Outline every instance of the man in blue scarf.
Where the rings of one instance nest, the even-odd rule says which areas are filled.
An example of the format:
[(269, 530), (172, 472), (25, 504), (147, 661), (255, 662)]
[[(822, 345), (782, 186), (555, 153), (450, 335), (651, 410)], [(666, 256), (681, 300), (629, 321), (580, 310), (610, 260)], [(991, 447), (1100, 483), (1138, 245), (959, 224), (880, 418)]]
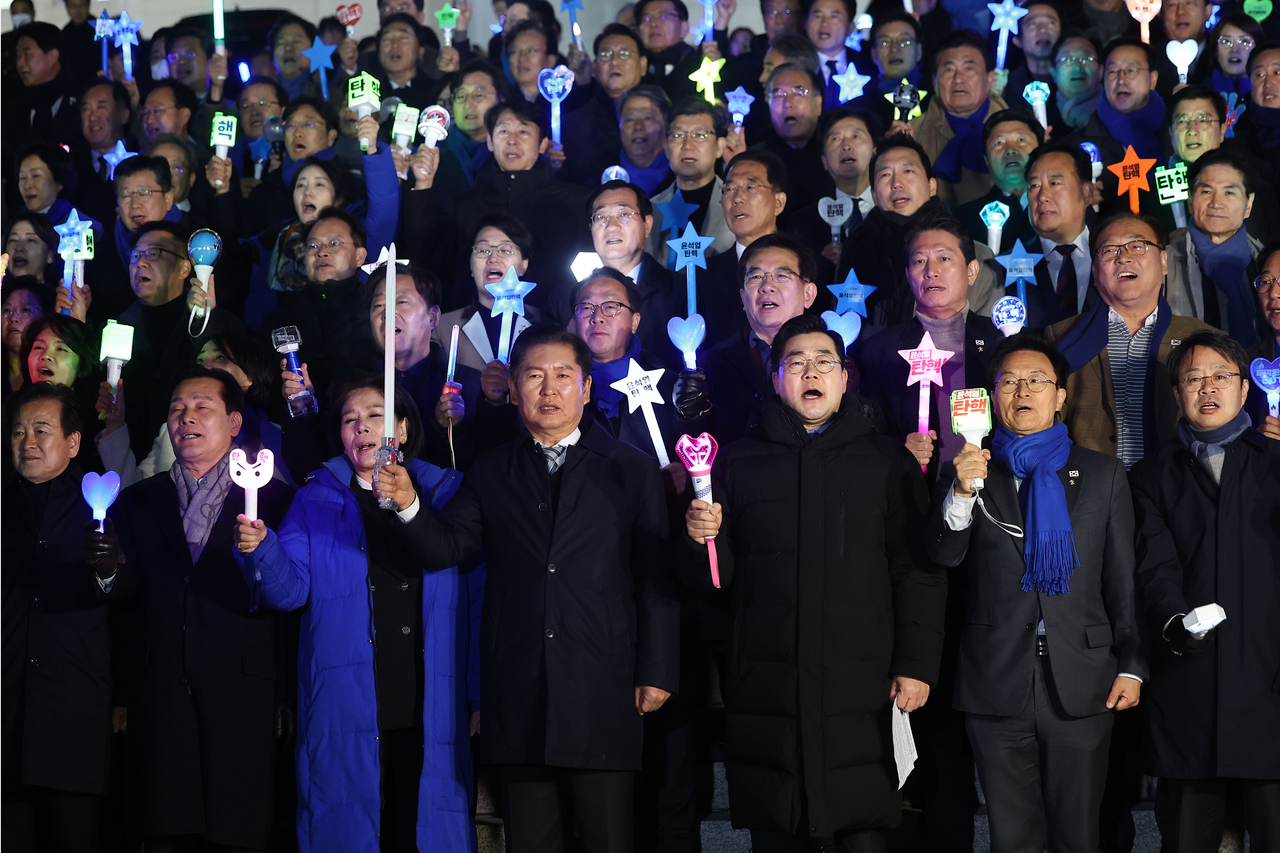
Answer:
[(956, 478), (930, 520), (926, 536), (931, 559), (949, 567), (966, 563), (971, 586), (968, 623), (963, 630), (953, 706), (963, 712), (989, 814), (993, 851), (1039, 850), (1047, 834), (1049, 849), (1064, 851), (1099, 850), (1100, 814), (1113, 721), (1111, 712), (1136, 706), (1148, 669), (1139, 634), (1134, 586), (1133, 511), (1125, 470), (1118, 460), (1073, 444), (1058, 417), (1066, 397), (1067, 359), (1033, 332), (1003, 340), (994, 354), (988, 375), (998, 424), (988, 450), (967, 443), (955, 459)]

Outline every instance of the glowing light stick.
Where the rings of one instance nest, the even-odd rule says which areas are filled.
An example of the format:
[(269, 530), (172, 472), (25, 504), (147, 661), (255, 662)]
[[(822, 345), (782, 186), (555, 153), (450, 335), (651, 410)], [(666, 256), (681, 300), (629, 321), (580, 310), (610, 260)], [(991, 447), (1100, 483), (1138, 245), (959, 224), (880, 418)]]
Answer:
[(443, 32), (444, 38), (444, 46), (448, 47), (452, 46), (452, 40), (457, 20), (461, 12), (454, 8), (450, 3), (446, 3), (435, 15), (437, 21)]
[(424, 144), (429, 148), (434, 148), (446, 139), (451, 122), (451, 117), (446, 109), (438, 105), (434, 105), (427, 108), (422, 114), (418, 121), (418, 130), (424, 138)]
[(1208, 31), (1212, 29), (1218, 24), (1218, 16), (1221, 10), (1221, 6), (1218, 4), (1212, 4), (1210, 15), (1206, 21), (1205, 27)]
[[(382, 441), (375, 458), (375, 466), (379, 470), (389, 465), (403, 461), (403, 454), (398, 450), (396, 435), (396, 420), (394, 412), (396, 370), (395, 365), (395, 321), (398, 268), (396, 261), (396, 248), (394, 242), (386, 248), (384, 298), (384, 375), (383, 379), (384, 413), (384, 431)], [(379, 495), (379, 508), (399, 510), (397, 503), (388, 496)]]
[(687, 303), (689, 316), (696, 314), (696, 268), (706, 269), (705, 254), (707, 248), (714, 242), (714, 238), (698, 236), (691, 222), (687, 222), (683, 234), (665, 242), (675, 253), (675, 263), (673, 273), (685, 268), (687, 280)]
[(850, 268), (845, 281), (838, 284), (828, 285), (827, 289), (837, 297), (836, 313), (842, 315), (851, 311), (855, 312), (864, 318), (868, 318), (866, 304), (866, 299), (879, 288), (875, 286), (865, 285), (860, 282), (854, 269)]
[(909, 121), (922, 115), (921, 103), (924, 96), (928, 94), (925, 90), (917, 89), (904, 77), (891, 93), (885, 93), (884, 97), (894, 105), (894, 121), (904, 120)]
[(135, 46), (139, 45), (137, 33), (143, 25), (143, 21), (131, 21), (127, 11), (122, 11), (121, 15), (113, 30), (114, 36), (114, 46), (122, 48), (123, 67), (126, 81), (133, 81), (133, 70), (131, 45)]
[(0, 280), (6, 275), (9, 262), (9, 255), (6, 251), (5, 253), (0, 253)]
[(1024, 100), (1031, 105), (1037, 120), (1043, 128), (1048, 128), (1047, 111), (1046, 105), (1050, 94), (1050, 89), (1047, 83), (1040, 81), (1032, 81), (1025, 86), (1022, 93)]
[(109, 71), (109, 50), (111, 39), (114, 34), (114, 22), (109, 16), (108, 12), (104, 9), (101, 15), (95, 22), (95, 41), (101, 41), (101, 54), (102, 70), (106, 75)]
[[(855, 29), (846, 38), (844, 43), (846, 47), (858, 52), (862, 51), (863, 44), (870, 36), (870, 31), (874, 23), (871, 15), (865, 13), (858, 15), (855, 19)], [(904, 9), (911, 14), (911, 0), (904, 0)]]
[(336, 16), (346, 29), (346, 34), (348, 38), (355, 38), (355, 26), (361, 18), (363, 13), (362, 6), (358, 3), (350, 3), (352, 4), (339, 6), (336, 11)]
[(497, 360), (508, 365), (511, 342), (511, 335), (514, 314), (525, 315), (524, 298), (536, 287), (536, 283), (520, 281), (514, 267), (510, 267), (501, 282), (484, 286), (494, 296), (495, 300), (490, 316), (501, 316), (501, 324), (497, 356)]
[(1140, 23), (1141, 40), (1146, 44), (1150, 44), (1150, 23), (1159, 13), (1162, 4), (1161, 0), (1125, 0), (1125, 4), (1131, 17)]
[[(991, 403), (987, 391), (981, 387), (974, 389), (961, 389), (953, 392), (950, 399), (952, 431), (962, 436), (967, 444), (980, 447), (983, 440), (990, 434), (992, 427)], [(970, 483), (970, 490), (977, 491), (983, 488), (983, 478), (973, 478)]]
[(1014, 247), (1008, 254), (996, 257), (996, 261), (1007, 270), (1006, 281), (1011, 277), (1017, 284), (1017, 297), (1025, 306), (1026, 300), (1026, 282), (1036, 283), (1034, 272), (1035, 265), (1043, 258), (1043, 254), (1034, 254), (1027, 252), (1020, 239), (1016, 239)]
[(1186, 227), (1186, 202), (1189, 198), (1188, 166), (1184, 162), (1170, 168), (1162, 167), (1155, 168), (1154, 175), (1157, 195), (1162, 205), (1170, 206), (1176, 223), (1180, 227)]
[(1001, 332), (1007, 337), (1019, 333), (1025, 326), (1027, 315), (1025, 303), (1016, 296), (1003, 296), (994, 304), (992, 311), (992, 321)]
[(453, 383), (456, 367), (460, 328), (459, 324), (454, 324), (452, 328), (447, 370), (446, 383)]
[(1140, 158), (1131, 144), (1127, 149), (1125, 158), (1119, 163), (1108, 166), (1107, 169), (1117, 175), (1119, 182), (1118, 195), (1123, 196), (1128, 193), (1131, 213), (1138, 214), (1140, 210), (1139, 199), (1139, 190), (1151, 191), (1147, 175), (1157, 161), (1153, 158), (1149, 159)]
[(1208, 632), (1227, 619), (1225, 611), (1218, 603), (1213, 603), (1196, 607), (1189, 613), (1184, 615), (1182, 622), (1184, 628), (1198, 639), (1203, 639)]
[(318, 72), (323, 99), (327, 101), (329, 97), (328, 88), (328, 75), (325, 70), (334, 70), (332, 56), (338, 47), (326, 44), (316, 35), (312, 47), (301, 51), (301, 54), (309, 59), (311, 72)]
[(229, 471), (232, 482), (245, 490), (245, 516), (251, 520), (258, 520), (257, 493), (259, 489), (269, 483), (274, 473), (274, 457), (269, 449), (263, 448), (257, 453), (257, 464), (250, 464), (243, 449), (235, 448), (229, 453)]
[(999, 3), (986, 3), (987, 7), (993, 15), (993, 21), (989, 29), (1000, 32), (996, 55), (996, 67), (1002, 71), (1005, 67), (1009, 33), (1018, 34), (1018, 21), (1030, 12), (1026, 9), (1018, 7), (1013, 0), (1003, 0)]
[[(83, 255), (87, 242), (92, 239), (91, 233), (92, 220), (80, 220), (78, 210), (72, 208), (66, 220), (61, 225), (53, 226), (60, 239), (57, 251), (64, 261), (64, 268), (70, 272), (70, 280), (67, 284), (67, 289), (74, 300), (74, 287), (78, 284), (83, 285), (82, 278), (83, 260), (76, 261), (77, 252)], [(62, 309), (61, 314), (71, 315), (70, 309)], [(88, 257), (92, 257), (91, 250)]]
[(1179, 41), (1168, 41), (1165, 51), (1167, 57), (1177, 70), (1180, 83), (1186, 84), (1190, 65), (1196, 60), (1199, 50), (1199, 43), (1194, 39)]
[[(911, 367), (907, 385), (919, 384), (918, 432), (927, 433), (929, 429), (930, 397), (932, 384), (942, 384), (943, 380), (941, 373), (943, 365), (953, 356), (955, 352), (936, 349), (930, 333), (926, 329), (918, 348), (898, 351)], [(927, 465), (921, 465), (922, 470), (927, 470)]]
[(271, 148), (271, 154), (277, 155), (283, 159), (285, 132), (283, 120), (280, 116), (270, 116), (263, 122), (263, 137), (269, 141)]
[[(348, 86), (348, 106), (354, 108), (361, 119), (370, 115), (380, 107), (380, 85), (378, 80), (364, 71), (350, 80)], [(360, 141), (361, 152), (367, 152), (373, 141), (362, 137)]]
[(714, 37), (714, 7), (716, 0), (703, 0), (704, 12), (703, 23), (702, 23), (704, 34), (703, 41), (711, 41)]
[(715, 100), (714, 84), (721, 80), (720, 69), (726, 62), (725, 58), (713, 59), (704, 56), (700, 66), (696, 71), (689, 75), (689, 79), (697, 84), (697, 91), (703, 94), (708, 102), (714, 104)]
[(741, 86), (736, 89), (726, 93), (726, 98), (729, 112), (735, 125), (741, 126), (745, 118), (749, 113), (755, 98)]
[(570, 269), (576, 280), (580, 282), (585, 280), (592, 272), (602, 267), (603, 263), (599, 255), (594, 252), (579, 252), (570, 265)]
[(614, 165), (606, 168), (602, 173), (601, 178), (601, 184), (614, 180), (620, 180), (626, 182), (630, 182), (630, 176), (627, 170), (619, 165)]
[(839, 243), (841, 236), (841, 229), (851, 216), (854, 208), (852, 197), (838, 190), (836, 198), (826, 197), (821, 198), (817, 204), (819, 216), (830, 226), (832, 242)]
[(854, 63), (850, 62), (843, 74), (834, 75), (831, 79), (839, 85), (839, 101), (843, 103), (862, 96), (866, 85), (872, 78), (868, 75), (863, 75), (859, 73)]
[(567, 66), (559, 65), (554, 68), (542, 70), (538, 75), (537, 82), (539, 92), (551, 103), (551, 117), (552, 141), (558, 145), (561, 141), (561, 104), (571, 91), (574, 81), (574, 74)]
[(982, 221), (987, 228), (987, 245), (993, 252), (998, 253), (1001, 247), (1003, 227), (1010, 217), (1010, 207), (1002, 202), (992, 201), (982, 208), (979, 215)]
[[(212, 124), (210, 143), (214, 148), (216, 157), (226, 160), (229, 149), (235, 144), (238, 121), (236, 117), (223, 114), (219, 112), (215, 114)], [(224, 183), (220, 178), (214, 181), (216, 187), (220, 188)]]
[[(397, 146), (408, 155), (409, 147), (416, 135), (417, 125), (421, 110), (402, 103), (397, 106), (394, 114), (392, 134)], [(405, 181), (408, 176), (407, 169), (398, 173), (400, 178)]]
[[(676, 453), (688, 471), (693, 483), (694, 497), (710, 504), (714, 503), (712, 493), (711, 472), (714, 459), (718, 451), (718, 442), (708, 433), (704, 432), (695, 439), (686, 434), (680, 436), (675, 445)], [(721, 588), (714, 537), (706, 537), (712, 583), (715, 588)]]
[(584, 49), (581, 34), (581, 29), (577, 20), (577, 10), (582, 9), (583, 7), (581, 0), (561, 0), (560, 12), (568, 12), (575, 44), (580, 51)]
[(667, 328), (669, 337), (673, 344), (682, 352), (686, 368), (692, 370), (697, 368), (696, 351), (705, 339), (706, 331), (705, 319), (699, 314), (694, 314), (683, 318), (678, 316), (672, 317), (668, 320)]
[(93, 517), (97, 522), (97, 532), (103, 532), (103, 524), (105, 520), (107, 511), (118, 496), (121, 488), (121, 481), (118, 473), (114, 471), (109, 471), (104, 475), (99, 475), (95, 472), (88, 472), (83, 476), (81, 484), (83, 498), (92, 509)]
[(1244, 12), (1252, 17), (1259, 23), (1263, 22), (1271, 13), (1273, 9), (1273, 0), (1245, 0), (1242, 8)]
[[(101, 335), (100, 354), (100, 363), (105, 363), (107, 368), (107, 383), (112, 390), (113, 404), (124, 364), (131, 360), (134, 329), (131, 325), (120, 324), (113, 320), (108, 320)], [(106, 417), (104, 412), (99, 417)]]
[(267, 161), (271, 154), (272, 144), (264, 133), (248, 145), (249, 150), (254, 159), (254, 163), (255, 179), (260, 180), (262, 176), (262, 172)]
[(130, 152), (125, 149), (123, 140), (119, 140), (112, 151), (102, 155), (103, 159), (107, 162), (109, 171), (109, 179), (113, 180), (116, 167), (124, 160), (139, 155), (135, 152)]
[(824, 311), (821, 316), (828, 329), (839, 334), (843, 342), (846, 353), (856, 340), (860, 333), (862, 326), (862, 316), (855, 311), (850, 311), (844, 314), (840, 314), (834, 311)]
[[(223, 246), (220, 236), (215, 232), (207, 228), (198, 230), (192, 234), (188, 244), (188, 250), (201, 290), (207, 291), (210, 276), (221, 254)], [(199, 332), (192, 333), (192, 337), (198, 337), (204, 333), (209, 321), (209, 312), (206, 306), (193, 306), (190, 313), (187, 330), (191, 333), (191, 326), (196, 318), (204, 318)]]
[(1266, 393), (1270, 417), (1280, 417), (1280, 357), (1270, 361), (1262, 358), (1257, 358), (1251, 363), (1250, 374), (1255, 384)]
[(213, 0), (213, 34), (216, 55), (226, 56), (225, 41), (224, 0)]
[(630, 359), (627, 376), (609, 385), (627, 396), (629, 405), (629, 413), (634, 413), (639, 407), (642, 411), (659, 464), (664, 467), (671, 463), (653, 410), (654, 404), (663, 404), (662, 396), (657, 387), (658, 380), (665, 371), (662, 367), (651, 371), (645, 371), (635, 359)]

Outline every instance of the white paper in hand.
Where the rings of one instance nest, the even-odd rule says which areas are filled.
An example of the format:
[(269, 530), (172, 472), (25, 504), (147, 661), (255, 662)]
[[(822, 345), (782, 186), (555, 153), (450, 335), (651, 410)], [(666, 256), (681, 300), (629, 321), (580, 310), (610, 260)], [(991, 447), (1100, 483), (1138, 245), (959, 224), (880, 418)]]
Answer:
[(909, 713), (903, 710), (894, 702), (891, 709), (892, 719), (892, 737), (899, 782), (898, 788), (901, 789), (915, 765), (918, 755), (909, 720)]

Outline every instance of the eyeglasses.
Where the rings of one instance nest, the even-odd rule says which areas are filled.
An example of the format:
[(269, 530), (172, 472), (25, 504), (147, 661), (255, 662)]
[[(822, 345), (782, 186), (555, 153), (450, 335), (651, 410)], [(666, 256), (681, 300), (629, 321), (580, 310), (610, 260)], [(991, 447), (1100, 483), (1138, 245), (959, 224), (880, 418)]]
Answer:
[(675, 13), (668, 14), (664, 13), (656, 16), (646, 16), (640, 19), (639, 23), (648, 24), (652, 24), (657, 22), (680, 21), (685, 19)]
[(158, 189), (140, 189), (132, 192), (123, 192), (117, 193), (117, 198), (118, 202), (122, 207), (129, 204), (136, 199), (144, 203), (148, 202), (155, 194), (163, 192)]
[(757, 289), (764, 286), (765, 282), (770, 279), (777, 285), (785, 286), (799, 280), (799, 274), (786, 268), (780, 268), (771, 272), (759, 271), (749, 272), (744, 278), (744, 287), (748, 288)]
[(1056, 64), (1060, 67), (1067, 67), (1071, 65), (1077, 65), (1083, 68), (1087, 68), (1092, 65), (1095, 65), (1098, 61), (1096, 57), (1089, 55), (1075, 55), (1069, 54), (1058, 57)]
[(593, 317), (598, 309), (606, 318), (617, 317), (623, 309), (635, 310), (623, 303), (615, 301), (607, 301), (598, 305), (588, 302), (577, 303), (574, 307), (574, 314), (577, 319), (585, 319)]
[(722, 187), (722, 197), (730, 197), (741, 193), (748, 198), (755, 198), (767, 188), (765, 186), (757, 183), (732, 183), (726, 184)]
[(1260, 293), (1267, 293), (1280, 282), (1280, 279), (1272, 276), (1260, 276), (1252, 282), (1256, 290)]
[(285, 126), (286, 132), (293, 132), (295, 133), (301, 130), (314, 130), (320, 125), (314, 121), (307, 121), (302, 123), (291, 123)]
[(1056, 382), (1047, 378), (1038, 377), (1024, 378), (1014, 378), (1010, 377), (1000, 380), (998, 387), (1000, 393), (1006, 395), (1012, 395), (1016, 393), (1022, 383), (1026, 384), (1028, 390), (1035, 395), (1041, 393), (1052, 387), (1056, 387)]
[(274, 100), (258, 100), (256, 101), (241, 101), (239, 105), (241, 110), (248, 110), (255, 107), (265, 109), (269, 106), (279, 106), (281, 102)]
[(29, 319), (38, 314), (44, 314), (39, 309), (28, 305), (23, 305), (16, 308), (9, 306), (5, 306), (2, 310), (2, 315), (4, 319), (13, 319), (15, 316)]
[(1238, 373), (1220, 373), (1186, 376), (1178, 381), (1186, 392), (1191, 393), (1199, 390), (1206, 385), (1210, 388), (1219, 390), (1227, 388), (1232, 384), (1232, 380), (1242, 375)]
[(1096, 257), (1103, 262), (1118, 260), (1122, 252), (1129, 257), (1140, 257), (1146, 255), (1151, 247), (1160, 248), (1156, 243), (1146, 240), (1136, 240), (1120, 245), (1104, 246), (1097, 250)]
[(194, 60), (199, 57), (200, 54), (192, 50), (189, 50), (181, 53), (175, 52), (168, 53), (167, 58), (170, 63), (176, 63), (182, 59)]
[(1106, 79), (1112, 81), (1122, 78), (1127, 81), (1131, 82), (1137, 79), (1138, 75), (1150, 71), (1149, 67), (1127, 67), (1123, 68), (1108, 68), (1106, 72)]
[(174, 256), (180, 259), (185, 259), (185, 256), (167, 249), (156, 246), (140, 249), (135, 249), (130, 252), (129, 259), (131, 264), (135, 264), (144, 258), (148, 261), (154, 263), (159, 261), (162, 253), (166, 253)]
[(1176, 117), (1173, 122), (1175, 130), (1182, 132), (1187, 130), (1192, 127), (1201, 128), (1209, 127), (1217, 125), (1219, 121), (1217, 117), (1206, 114), (1201, 114), (1193, 117), (1182, 115)]
[(169, 110), (176, 110), (177, 106), (169, 105), (171, 106), (157, 107), (143, 110), (139, 113), (140, 117), (143, 121), (153, 118), (157, 118), (163, 113)]
[(476, 244), (472, 249), (473, 255), (485, 256), (486, 258), (491, 257), (495, 251), (504, 259), (512, 258), (517, 253), (517, 248), (512, 243), (502, 243), (495, 246), (491, 246), (487, 244)]
[(821, 356), (810, 358), (796, 356), (782, 361), (781, 368), (791, 375), (798, 375), (803, 373), (808, 365), (812, 364), (814, 369), (821, 374), (829, 374), (840, 365), (840, 361), (832, 356)]
[(788, 9), (775, 10), (777, 9), (766, 12), (765, 14), (770, 17), (783, 16), (789, 16), (793, 14), (792, 10)]
[(616, 56), (620, 62), (626, 62), (632, 59), (635, 54), (631, 51), (626, 49), (620, 49), (616, 50), (603, 50), (597, 53), (597, 60), (607, 62)]
[(913, 45), (916, 42), (910, 38), (893, 39), (887, 38), (881, 38), (878, 42), (878, 46), (883, 49), (889, 49), (893, 47), (897, 47), (901, 49), (905, 49)]
[(635, 220), (638, 215), (635, 211), (623, 209), (614, 214), (597, 213), (590, 217), (590, 225), (594, 228), (602, 228), (607, 227), (610, 223), (615, 222), (620, 226), (625, 227), (629, 225)]
[(327, 249), (332, 252), (336, 252), (342, 245), (354, 245), (354, 241), (344, 241), (335, 238), (324, 242), (307, 242), (305, 245), (305, 251), (309, 254), (315, 254), (319, 252), (323, 249)]
[(696, 142), (703, 142), (714, 137), (714, 133), (707, 131), (683, 131), (681, 132), (668, 132), (667, 137), (669, 142), (677, 143), (687, 138)]
[(1248, 50), (1252, 50), (1255, 45), (1255, 41), (1251, 38), (1247, 36), (1243, 36), (1237, 39), (1233, 39), (1226, 36), (1221, 36), (1218, 40), (1219, 45), (1228, 49), (1238, 45)]
[(811, 93), (810, 89), (800, 86), (801, 87), (783, 88), (772, 89), (768, 94), (768, 99), (770, 103), (779, 103), (784, 101), (789, 97), (793, 97), (801, 99), (809, 97)]
[(526, 48), (522, 49), (509, 51), (508, 56), (519, 59), (528, 58), (545, 55), (547, 51), (543, 48)]
[(476, 103), (482, 102), (487, 98), (493, 96), (494, 93), (486, 89), (480, 88), (481, 89), (470, 90), (460, 89), (453, 92), (451, 98), (454, 103), (463, 103), (469, 101)]

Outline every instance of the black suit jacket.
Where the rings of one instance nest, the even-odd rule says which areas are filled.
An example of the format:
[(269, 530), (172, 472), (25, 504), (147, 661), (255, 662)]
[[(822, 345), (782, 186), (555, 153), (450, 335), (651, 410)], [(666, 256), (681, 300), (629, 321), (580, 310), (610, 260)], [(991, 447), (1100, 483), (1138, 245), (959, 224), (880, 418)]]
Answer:
[(706, 417), (696, 421), (688, 421), (676, 415), (676, 428), (678, 432), (694, 435), (707, 431), (714, 435), (720, 444), (726, 445), (744, 437), (752, 416), (774, 393), (770, 378), (765, 374), (762, 360), (748, 343), (749, 328), (744, 326), (742, 330), (732, 335), (707, 351), (699, 353), (699, 366), (707, 375), (710, 385), (713, 409)]
[(987, 244), (988, 240), (987, 228), (980, 218), (981, 210), (988, 204), (995, 201), (1005, 204), (1010, 210), (1009, 219), (1003, 227), (999, 246), (988, 246), (996, 256), (1011, 252), (1016, 239), (1021, 239), (1024, 246), (1029, 252), (1037, 251), (1038, 242), (1032, 243), (1036, 236), (1028, 217), (1018, 198), (1007, 196), (997, 187), (993, 186), (985, 195), (957, 207), (954, 212), (955, 216), (967, 230), (974, 241)]
[[(1025, 328), (1039, 332), (1052, 325), (1082, 313), (1069, 306), (1060, 311), (1057, 305), (1056, 281), (1051, 278), (1046, 257), (1037, 262), (1034, 267), (1035, 281), (1025, 283), (1024, 288), (1026, 298), (1027, 318)], [(992, 257), (981, 262), (994, 274), (997, 287), (1002, 288), (1007, 296), (1018, 296), (1018, 286), (1016, 281), (1008, 280), (1006, 268)], [(1096, 289), (1092, 283), (1092, 264), (1086, 281), (1077, 280), (1077, 292), (1085, 292), (1083, 307), (1086, 312), (1092, 308), (1099, 297)], [(1037, 239), (1035, 245), (1027, 248), (1029, 252), (1039, 253), (1042, 247)]]
[[(925, 532), (931, 559), (954, 568), (967, 560), (970, 587), (968, 613), (963, 630), (953, 708), (969, 713), (1009, 717), (1020, 713), (1031, 699), (1038, 622), (1044, 618), (1052, 677), (1064, 711), (1075, 718), (1105, 713), (1107, 696), (1119, 671), (1147, 678), (1149, 669), (1135, 598), (1134, 513), (1126, 472), (1118, 459), (1073, 445), (1066, 464), (1058, 472), (1065, 490), (1079, 562), (1070, 579), (1070, 593), (1054, 596), (1022, 591), (1020, 581), (1025, 571), (1023, 541), (994, 526), (975, 505), (972, 523), (964, 530), (952, 531), (943, 518), (943, 500), (937, 500)], [(1001, 462), (992, 460), (981, 496), (988, 511), (999, 521), (1025, 526), (1012, 473)], [(939, 482), (940, 494), (951, 484)]]

